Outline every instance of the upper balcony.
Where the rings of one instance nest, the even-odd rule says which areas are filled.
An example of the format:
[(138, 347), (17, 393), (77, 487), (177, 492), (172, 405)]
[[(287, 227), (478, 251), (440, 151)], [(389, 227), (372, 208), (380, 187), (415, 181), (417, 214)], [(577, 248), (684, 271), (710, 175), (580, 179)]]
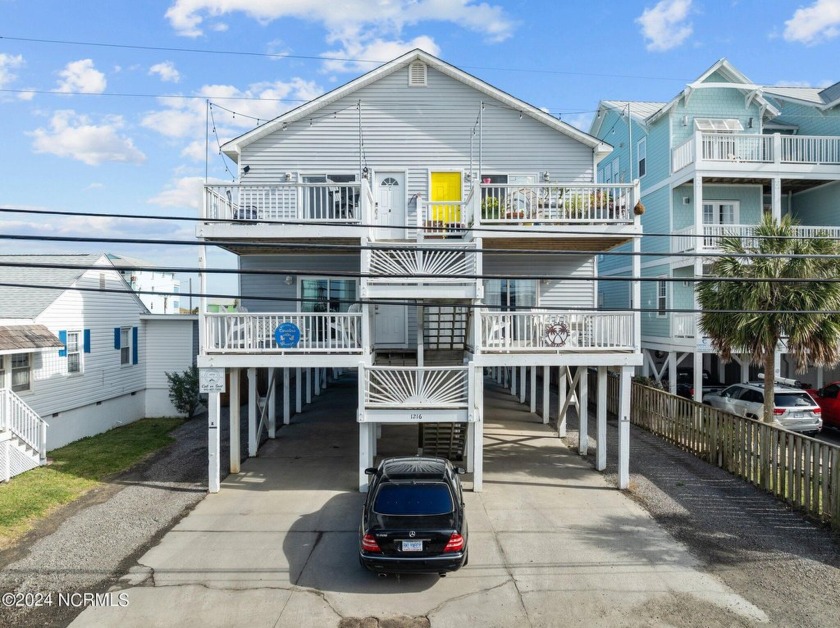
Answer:
[(672, 173), (691, 167), (698, 171), (711, 171), (756, 176), (761, 174), (818, 175), (828, 176), (840, 174), (840, 136), (813, 136), (724, 133), (717, 133), (696, 131), (693, 136), (680, 146), (672, 150)]
[[(558, 240), (586, 239), (612, 237), (609, 246), (615, 246), (615, 237), (626, 238), (641, 234), (639, 218), (633, 211), (640, 197), (638, 184), (543, 183), (539, 184), (480, 184), (471, 186), (463, 201), (426, 201), (419, 196), (410, 222), (408, 210), (397, 239), (437, 240), (454, 239), (468, 241), (480, 237), (495, 239), (536, 238)], [(302, 240), (316, 238), (324, 240), (378, 239), (385, 225), (367, 178), (358, 183), (304, 183), (291, 181), (272, 185), (238, 184), (205, 186), (201, 218), (205, 220), (197, 227), (197, 237), (210, 240)]]

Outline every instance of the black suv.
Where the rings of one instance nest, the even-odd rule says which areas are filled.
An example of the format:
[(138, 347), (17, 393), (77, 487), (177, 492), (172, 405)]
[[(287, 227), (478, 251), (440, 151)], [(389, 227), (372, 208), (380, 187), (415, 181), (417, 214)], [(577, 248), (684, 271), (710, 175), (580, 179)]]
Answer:
[(466, 471), (452, 466), (447, 459), (426, 457), (398, 457), (384, 459), (377, 468), (370, 468), (365, 471), (370, 477), (359, 536), (359, 557), (361, 564), (369, 570), (380, 573), (438, 573), (442, 576), (467, 564), (468, 559), (467, 540), (468, 534), (461, 483), (458, 476)]

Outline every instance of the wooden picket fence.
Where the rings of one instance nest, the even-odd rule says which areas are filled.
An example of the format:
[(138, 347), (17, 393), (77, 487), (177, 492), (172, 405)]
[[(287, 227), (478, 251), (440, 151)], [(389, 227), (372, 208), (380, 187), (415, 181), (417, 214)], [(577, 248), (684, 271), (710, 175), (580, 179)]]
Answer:
[[(840, 528), (840, 447), (753, 420), (740, 417), (633, 381), (631, 397), (631, 423), (636, 425), (770, 493), (795, 508), (823, 521), (830, 521), (834, 527)], [(609, 377), (608, 382), (608, 409), (618, 408), (618, 377)], [(597, 381), (591, 374), (590, 390), (596, 390)]]

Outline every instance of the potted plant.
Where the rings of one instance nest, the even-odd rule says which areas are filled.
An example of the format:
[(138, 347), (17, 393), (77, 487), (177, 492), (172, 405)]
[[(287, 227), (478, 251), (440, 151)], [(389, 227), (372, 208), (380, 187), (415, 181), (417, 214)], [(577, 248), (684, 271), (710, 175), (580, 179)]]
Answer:
[(488, 196), (483, 199), (481, 205), (482, 219), (498, 219), (500, 216), (499, 209), (500, 205), (498, 197)]

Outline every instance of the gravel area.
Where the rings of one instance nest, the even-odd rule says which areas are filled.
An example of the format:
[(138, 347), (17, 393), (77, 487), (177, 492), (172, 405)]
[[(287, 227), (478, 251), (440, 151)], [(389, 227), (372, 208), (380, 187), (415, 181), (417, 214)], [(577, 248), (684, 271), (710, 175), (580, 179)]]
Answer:
[[(773, 626), (820, 627), (840, 625), (840, 537), (829, 528), (814, 522), (787, 507), (768, 494), (641, 429), (631, 426), (630, 493), (671, 535), (684, 544), (704, 563), (706, 571), (713, 574), (746, 599), (766, 612)], [(608, 428), (608, 479), (617, 485), (615, 454), (618, 448), (616, 423), (610, 420)], [(570, 416), (566, 441), (575, 450), (578, 446), (577, 417)], [(589, 455), (594, 461), (595, 441), (591, 436), (595, 434), (594, 412), (589, 413)], [(696, 625), (713, 625), (705, 623), (698, 619)]]
[(139, 465), (56, 512), (14, 547), (0, 554), (0, 592), (53, 594), (53, 605), (36, 608), (11, 608), (0, 605), (0, 626), (65, 626), (84, 608), (58, 604), (58, 593), (103, 592), (143, 553), (206, 495), (207, 475), (207, 431), (205, 414), (187, 422), (172, 432), (176, 442)]

